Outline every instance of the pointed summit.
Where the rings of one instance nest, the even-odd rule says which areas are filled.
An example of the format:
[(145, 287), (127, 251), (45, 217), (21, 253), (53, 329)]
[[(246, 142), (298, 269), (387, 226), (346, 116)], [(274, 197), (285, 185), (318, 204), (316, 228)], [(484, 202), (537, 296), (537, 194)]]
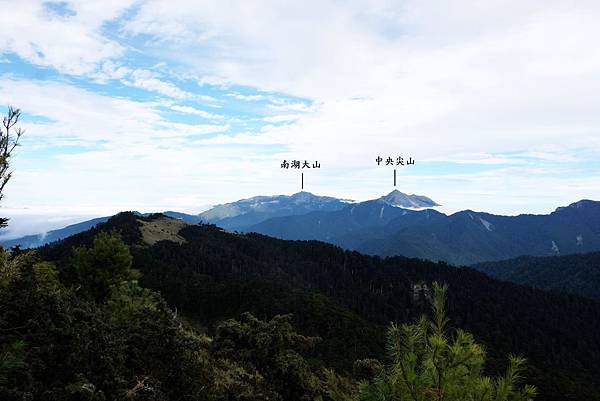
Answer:
[(384, 196), (378, 199), (392, 206), (407, 208), (427, 208), (431, 207), (440, 206), (440, 205), (428, 197), (414, 194), (408, 195), (397, 190), (395, 190)]

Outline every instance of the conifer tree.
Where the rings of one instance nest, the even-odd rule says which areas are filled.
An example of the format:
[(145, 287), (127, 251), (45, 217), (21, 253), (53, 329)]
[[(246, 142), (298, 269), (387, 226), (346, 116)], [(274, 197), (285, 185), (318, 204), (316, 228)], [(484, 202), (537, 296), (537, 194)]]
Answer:
[(394, 400), (402, 401), (530, 401), (536, 396), (536, 389), (531, 385), (522, 385), (525, 359), (509, 355), (509, 364), (505, 376), (493, 379), (484, 375), (485, 352), (483, 347), (475, 342), (472, 335), (459, 329), (449, 333), (446, 312), (446, 298), (447, 286), (434, 283), (432, 304), (433, 308), (433, 319), (423, 316), (417, 323), (400, 325), (392, 324), (388, 330), (388, 348), (392, 365), (373, 381), (363, 383), (360, 398), (364, 401)]
[(132, 269), (132, 257), (128, 247), (122, 241), (119, 234), (115, 233), (100, 232), (94, 239), (92, 247), (88, 248), (84, 247), (75, 248), (73, 252), (73, 263), (77, 272), (80, 276), (84, 291), (93, 299), (99, 302), (103, 302), (110, 296), (112, 289), (119, 286), (125, 282), (139, 279), (139, 273)]

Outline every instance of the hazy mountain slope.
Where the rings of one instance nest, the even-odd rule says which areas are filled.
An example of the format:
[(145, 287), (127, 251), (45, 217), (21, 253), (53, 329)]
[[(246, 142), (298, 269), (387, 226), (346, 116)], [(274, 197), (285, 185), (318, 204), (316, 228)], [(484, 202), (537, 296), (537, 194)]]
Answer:
[(269, 196), (259, 196), (234, 202), (216, 206), (209, 210), (199, 215), (202, 221), (215, 224), (228, 230), (237, 230), (242, 231), (253, 225), (274, 217), (305, 214), (314, 211), (333, 211), (338, 210), (346, 206), (348, 202), (336, 198), (314, 195), (308, 192), (300, 192), (289, 196), (285, 195)]
[(600, 301), (600, 252), (578, 254), (565, 256), (545, 257), (521, 257), (504, 261), (483, 263), (473, 265), (474, 268), (500, 280), (524, 284), (539, 288), (575, 294)]
[[(130, 213), (115, 217), (99, 229), (118, 229), (132, 246), (134, 264), (143, 274), (142, 283), (163, 293), (169, 302), (185, 314), (204, 325), (248, 310), (263, 318), (285, 310), (294, 313), (297, 324), (309, 333), (317, 327), (331, 338), (321, 350), (323, 356), (349, 369), (349, 360), (358, 356), (383, 355), (383, 330), (376, 329), (390, 321), (408, 321), (420, 313), (426, 305), (423, 296), (413, 292), (415, 284), (441, 281), (450, 284), (449, 312), (453, 324), (473, 332), (478, 340), (486, 344), (490, 358), (489, 370), (494, 373), (503, 369), (506, 353), (521, 353), (530, 360), (529, 380), (540, 387), (540, 400), (600, 400), (600, 378), (595, 374), (600, 361), (600, 304), (574, 296), (555, 294), (494, 280), (474, 270), (404, 258), (381, 259), (343, 250), (320, 242), (283, 241), (256, 234), (231, 234), (212, 226), (200, 225), (184, 227), (176, 234), (186, 240), (180, 243), (161, 241), (150, 247), (142, 242), (139, 219)], [(90, 242), (97, 228), (40, 250), (40, 255), (50, 259), (67, 257), (73, 245)], [(340, 306), (333, 318), (328, 312), (334, 305)], [(367, 321), (374, 330), (370, 330), (360, 321)]]
[(101, 217), (70, 225), (60, 229), (50, 231), (44, 234), (40, 234), (30, 235), (14, 239), (3, 241), (1, 241), (1, 245), (7, 249), (18, 245), (24, 248), (35, 248), (51, 242), (57, 241), (87, 230), (95, 226), (100, 223), (106, 222), (110, 217)]
[(201, 222), (202, 220), (199, 215), (194, 215), (180, 212), (172, 211), (161, 212), (166, 216), (185, 221), (189, 223), (195, 224)]

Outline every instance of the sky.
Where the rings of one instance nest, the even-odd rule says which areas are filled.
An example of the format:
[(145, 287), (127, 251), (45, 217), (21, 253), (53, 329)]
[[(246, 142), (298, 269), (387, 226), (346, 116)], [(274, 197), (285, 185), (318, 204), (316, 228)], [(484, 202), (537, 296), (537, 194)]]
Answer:
[[(12, 163), (15, 175), (6, 188), (0, 212), (14, 220), (8, 232), (13, 234), (63, 225), (87, 216), (109, 215), (123, 210), (200, 212), (211, 205), (259, 195), (298, 193), (303, 171), (305, 190), (318, 194), (358, 200), (374, 199), (394, 189), (428, 196), (443, 205), (442, 212), (469, 209), (501, 214), (546, 213), (581, 199), (600, 199), (600, 21), (599, 1), (382, 1), (232, 1), (141, 0), (65, 1), (0, 1), (0, 104), (22, 108), (21, 126), (27, 131)], [(280, 168), (283, 160), (319, 161), (321, 168), (300, 171)], [(414, 166), (377, 166), (376, 158), (414, 158)], [(393, 168), (398, 173), (397, 186), (393, 187)]]

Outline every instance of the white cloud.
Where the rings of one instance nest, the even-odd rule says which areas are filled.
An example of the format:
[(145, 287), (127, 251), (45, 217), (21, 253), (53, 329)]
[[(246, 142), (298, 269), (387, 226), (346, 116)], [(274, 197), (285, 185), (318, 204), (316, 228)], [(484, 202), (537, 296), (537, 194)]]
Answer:
[[(117, 40), (107, 38), (103, 33), (105, 24), (121, 16), (127, 9), (133, 5), (135, 0), (115, 0), (99, 2), (89, 1), (75, 1), (59, 2), (70, 11), (63, 16), (51, 11), (47, 5), (54, 3), (31, 0), (23, 0), (4, 7), (0, 17), (0, 53), (13, 53), (33, 64), (53, 68), (61, 73), (80, 76), (85, 75), (101, 83), (106, 83), (110, 80), (120, 80), (124, 84), (178, 99), (191, 98), (192, 94), (180, 89), (175, 85), (160, 78), (158, 73), (144, 69), (133, 69), (123, 65), (118, 61), (128, 50)], [(211, 97), (204, 97), (204, 101), (216, 101)]]
[(247, 101), (255, 101), (264, 100), (266, 97), (263, 95), (245, 95), (237, 93), (229, 93), (224, 96), (232, 97), (238, 100)]
[[(579, 197), (599, 197), (597, 171), (584, 178), (531, 169), (535, 159), (565, 164), (581, 161), (583, 148), (589, 158), (600, 154), (600, 74), (600, 52), (595, 39), (600, 36), (600, 5), (594, 1), (560, 2), (476, 1), (311, 1), (299, 3), (268, 1), (174, 1), (145, 0), (119, 30), (108, 37), (101, 30), (132, 4), (125, 2), (86, 2), (69, 2), (76, 15), (62, 19), (47, 16), (39, 3), (21, 1), (1, 17), (9, 22), (0, 26), (0, 50), (15, 52), (27, 60), (71, 74), (88, 74), (100, 80), (118, 79), (170, 98), (202, 101), (214, 106), (228, 107), (213, 96), (192, 94), (173, 85), (164, 69), (128, 67), (123, 56), (131, 39), (150, 60), (158, 59), (194, 77), (200, 85), (214, 85), (244, 100), (268, 100), (264, 122), (291, 122), (283, 125), (271, 125), (233, 136), (222, 133), (230, 128), (222, 123), (196, 127), (166, 122), (155, 104), (96, 95), (57, 83), (45, 84), (4, 80), (4, 99), (41, 115), (56, 116), (56, 122), (32, 125), (32, 137), (52, 136), (53, 141), (97, 141), (109, 138), (110, 145), (86, 156), (68, 156), (60, 161), (74, 169), (86, 162), (85, 173), (101, 175), (99, 181), (125, 204), (144, 201), (158, 205), (167, 200), (148, 189), (159, 184), (180, 200), (199, 192), (206, 193), (206, 204), (260, 193), (291, 192), (297, 189), (297, 179), (274, 168), (276, 158), (289, 156), (322, 160), (323, 169), (307, 176), (308, 189), (361, 200), (389, 189), (387, 176), (373, 168), (373, 158), (380, 153), (412, 154), (418, 159), (498, 166), (509, 163), (514, 169), (495, 169), (493, 173), (443, 177), (417, 175), (418, 168), (402, 177), (402, 189), (430, 195), (441, 203), (499, 211), (542, 208)], [(78, 185), (94, 196), (72, 194), (74, 200), (112, 202), (107, 194), (89, 187), (83, 173), (77, 172)], [(170, 104), (172, 110), (222, 120), (199, 108)], [(61, 179), (57, 173), (27, 177), (28, 184)], [(238, 85), (253, 87), (262, 95), (243, 95), (232, 91)], [(278, 151), (267, 154), (252, 145), (271, 145)], [(109, 182), (110, 174), (118, 175), (123, 184)], [(186, 137), (207, 135), (191, 144)], [(118, 147), (126, 143), (131, 145), (126, 153)], [(106, 126), (114, 115), (118, 124)], [(272, 93), (291, 95), (283, 100)]]
[(297, 120), (302, 116), (298, 114), (287, 114), (285, 115), (280, 115), (265, 117), (264, 116), (263, 121), (275, 123), (286, 122), (292, 122)]
[[(246, 150), (238, 147), (210, 146), (192, 142), (208, 134), (221, 133), (229, 129), (227, 124), (187, 124), (170, 122), (160, 113), (162, 103), (140, 102), (98, 94), (60, 82), (28, 81), (4, 77), (0, 79), (0, 91), (3, 103), (19, 105), (30, 115), (44, 117), (50, 121), (32, 123), (24, 120), (22, 124), (26, 131), (23, 143), (13, 161), (15, 174), (6, 191), (3, 207), (15, 209), (29, 208), (33, 214), (46, 208), (59, 212), (70, 209), (76, 214), (125, 210), (164, 210), (174, 208), (168, 201), (176, 198), (180, 199), (178, 206), (189, 197), (190, 192), (199, 194), (203, 201), (194, 205), (180, 205), (192, 209), (210, 202), (210, 194), (215, 192), (227, 193), (226, 188), (238, 179), (240, 170), (251, 171), (256, 165)], [(90, 151), (84, 149), (65, 153), (55, 149), (62, 146), (91, 147)], [(212, 183), (210, 191), (204, 190)]]
[(209, 75), (201, 77), (198, 81), (199, 86), (210, 85), (218, 86), (224, 89), (227, 89), (230, 85), (231, 87), (232, 83), (221, 77), (214, 75)]
[(314, 105), (309, 105), (303, 102), (299, 102), (276, 98), (271, 98), (271, 103), (267, 107), (273, 110), (286, 112), (296, 112), (307, 113), (315, 110), (318, 108)]
[(200, 117), (212, 120), (221, 120), (225, 118), (223, 115), (216, 114), (207, 112), (203, 110), (194, 107), (188, 106), (173, 105), (169, 107), (175, 111), (182, 113), (196, 115), (200, 116)]
[(223, 132), (227, 131), (230, 127), (228, 125), (206, 124), (187, 124), (181, 123), (165, 122), (163, 125), (168, 129), (154, 134), (158, 137), (171, 138), (179, 136), (192, 136)]
[[(595, 108), (600, 79), (595, 73), (600, 67), (600, 54), (594, 40), (600, 33), (596, 20), (600, 15), (597, 2), (581, 2), (575, 7), (556, 1), (539, 4), (516, 2), (419, 2), (355, 1), (342, 3), (327, 1), (292, 6), (275, 2), (232, 2), (225, 8), (221, 3), (176, 1), (167, 5), (159, 1), (148, 1), (135, 18), (126, 24), (125, 31), (161, 36), (161, 49), (171, 45), (181, 61), (209, 76), (220, 76), (221, 80), (305, 97), (315, 101), (316, 108), (303, 103), (273, 104), (272, 108), (313, 112), (311, 116), (299, 120), (295, 130), (286, 130), (285, 137), (297, 149), (314, 148), (314, 143), (322, 143), (322, 150), (333, 142), (345, 148), (340, 156), (359, 151), (363, 157), (382, 148), (407, 148), (423, 157), (437, 157), (460, 152), (499, 152), (521, 150), (561, 141), (567, 146), (598, 146), (595, 135), (600, 127), (600, 115)], [(201, 47), (203, 52), (183, 51)], [(230, 13), (232, 6), (239, 12)]]
[(42, 1), (28, 0), (15, 1), (3, 1), (0, 16), (0, 51), (13, 53), (34, 64), (54, 68), (63, 73), (79, 75), (93, 73), (103, 61), (117, 58), (124, 53), (124, 48), (119, 43), (104, 36), (101, 31), (104, 24), (118, 17), (132, 4), (132, 0), (94, 2), (96, 1), (69, 1), (65, 3), (74, 15), (59, 16), (49, 11)]
[[(308, 113), (291, 125), (267, 127), (258, 133), (263, 141), (284, 142), (290, 149), (290, 154), (327, 160), (323, 191), (360, 199), (377, 190), (385, 180), (375, 182), (368, 172), (374, 156), (382, 152), (411, 153), (419, 159), (495, 165), (520, 165), (519, 169), (503, 169), (484, 175), (465, 174), (458, 185), (444, 185), (445, 177), (432, 177), (419, 184), (422, 176), (408, 177), (404, 184), (426, 194), (434, 193), (442, 202), (505, 212), (517, 210), (530, 211), (568, 202), (577, 197), (600, 197), (593, 184), (581, 189), (589, 180), (540, 171), (533, 175), (522, 155), (505, 156), (515, 152), (528, 152), (530, 156), (552, 157), (552, 147), (561, 146), (556, 162), (566, 163), (578, 160), (581, 147), (600, 153), (600, 114), (597, 109), (600, 86), (600, 53), (593, 38), (600, 36), (598, 3), (581, 1), (575, 6), (553, 1), (540, 4), (517, 2), (378, 2), (321, 2), (294, 7), (268, 2), (234, 3), (238, 13), (230, 13), (216, 5), (179, 3), (168, 9), (152, 1), (128, 27), (133, 32), (151, 33), (158, 25), (163, 45), (169, 41), (169, 20), (187, 26), (175, 32), (178, 49), (197, 46), (211, 49), (209, 58), (189, 52), (183, 61), (209, 75), (219, 75), (222, 81), (253, 86), (261, 90), (287, 93), (313, 100), (314, 107), (302, 102), (276, 101), (268, 108)], [(217, 137), (209, 141), (248, 143), (257, 137), (249, 134), (232, 137)], [(341, 183), (335, 174), (342, 174), (353, 182), (369, 183), (362, 193)], [(576, 195), (571, 189), (582, 182)]]
[(153, 102), (141, 102), (98, 94), (60, 82), (32, 81), (7, 78), (0, 78), (0, 89), (3, 103), (18, 105), (29, 114), (49, 118), (52, 122), (34, 123), (23, 122), (28, 132), (28, 138), (44, 141), (50, 139), (52, 145), (57, 145), (61, 140), (80, 145), (102, 143), (119, 145), (150, 141), (154, 138), (180, 138), (192, 135), (223, 132), (228, 129), (228, 125), (216, 124), (188, 124), (171, 122), (162, 116), (158, 108), (163, 103)]
[(48, 118), (53, 121), (33, 124), (23, 121), (29, 138), (49, 139), (74, 138), (87, 142), (104, 141), (120, 141), (126, 138), (145, 138), (164, 122), (152, 103), (137, 102), (120, 98), (97, 94), (60, 82), (13, 79), (4, 77), (0, 79), (0, 88), (3, 103), (17, 105), (27, 113)]
[(174, 85), (158, 78), (158, 74), (151, 71), (140, 69), (136, 69), (125, 79), (121, 81), (127, 85), (159, 93), (166, 96), (178, 99), (185, 99), (194, 96), (190, 93), (180, 89)]

